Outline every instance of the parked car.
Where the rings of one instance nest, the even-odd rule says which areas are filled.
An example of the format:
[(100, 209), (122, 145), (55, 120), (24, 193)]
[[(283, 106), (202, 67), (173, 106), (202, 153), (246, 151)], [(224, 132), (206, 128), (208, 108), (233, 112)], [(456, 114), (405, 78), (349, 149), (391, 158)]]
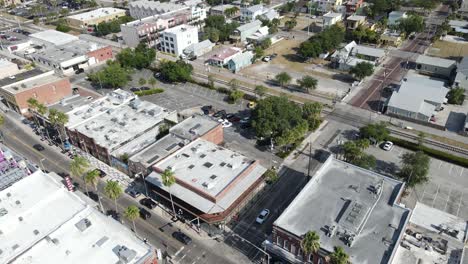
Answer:
[(232, 122), (233, 123), (239, 122), (241, 120), (239, 116), (235, 115), (233, 117), (229, 118), (228, 117), (228, 121)]
[(250, 117), (245, 117), (241, 119), (240, 122), (241, 124), (245, 124), (250, 123)]
[(274, 53), (270, 55), (270, 59), (273, 59), (277, 57), (279, 55), (276, 53)]
[(38, 144), (34, 144), (33, 147), (35, 149), (38, 151), (43, 151), (45, 149), (42, 145)]
[(269, 209), (266, 209), (262, 210), (256, 219), (256, 221), (258, 224), (262, 224), (266, 219), (268, 217), (270, 213)]
[(271, 57), (269, 56), (265, 56), (262, 60), (265, 62), (269, 62), (271, 59)]
[(232, 123), (227, 120), (224, 120), (222, 123), (222, 127), (225, 128), (233, 126), (232, 125)]
[(133, 188), (129, 188), (127, 191), (127, 192), (130, 196), (134, 198), (139, 198), (137, 197), (141, 196), (141, 193), (136, 190)]
[(218, 118), (224, 118), (226, 116), (226, 112), (225, 110), (221, 110), (217, 112), (213, 115), (213, 117)]
[(188, 236), (182, 232), (177, 231), (172, 233), (172, 237), (173, 237), (177, 240), (186, 245), (189, 245), (192, 241), (192, 239)]
[(152, 199), (148, 198), (142, 198), (144, 199), (140, 200), (140, 204), (141, 204), (150, 209), (154, 209), (157, 205)]
[(133, 87), (131, 88), (130, 89), (131, 92), (135, 92), (140, 91), (140, 88)]
[(213, 106), (211, 105), (206, 105), (201, 108), (201, 109), (205, 115), (210, 115), (208, 114), (212, 113), (213, 109)]
[(250, 110), (251, 109), (255, 108), (256, 104), (255, 102), (251, 101), (247, 104), (247, 106)]
[(144, 86), (139, 88), (144, 91), (152, 89), (149, 87)]
[(389, 141), (386, 141), (383, 145), (383, 147), (382, 148), (386, 151), (390, 151), (393, 147), (394, 143), (393, 145), (393, 142)]
[(150, 217), (151, 219), (151, 213), (143, 208), (140, 207), (139, 209), (140, 213), (140, 217), (145, 220), (149, 219)]

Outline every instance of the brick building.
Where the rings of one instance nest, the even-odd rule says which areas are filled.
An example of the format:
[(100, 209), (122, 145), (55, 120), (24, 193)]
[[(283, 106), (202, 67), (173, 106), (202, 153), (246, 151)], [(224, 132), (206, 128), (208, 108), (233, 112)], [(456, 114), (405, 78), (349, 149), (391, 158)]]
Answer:
[(37, 70), (32, 70), (34, 71), (25, 72), (18, 74), (12, 78), (6, 78), (0, 81), (0, 96), (3, 98), (3, 102), (11, 109), (19, 113), (24, 114), (28, 114), (28, 105), (27, 100), (30, 98), (34, 98), (40, 103), (46, 105), (54, 104), (63, 98), (72, 95), (72, 89), (68, 78), (61, 77), (54, 75), (54, 71), (44, 72)]
[(241, 154), (219, 146), (203, 138), (207, 138), (217, 141), (222, 128), (218, 127), (210, 133), (195, 140), (174, 152), (154, 165), (152, 173), (147, 176), (146, 180), (153, 191), (169, 200), (169, 188), (162, 184), (161, 173), (167, 169), (172, 170), (177, 182), (170, 189), (175, 204), (189, 213), (207, 223), (224, 223), (236, 215), (262, 186), (263, 180), (262, 176), (266, 169), (260, 165), (257, 160), (250, 159)]
[[(281, 256), (292, 263), (308, 263), (321, 264), (329, 263), (329, 255), (333, 252), (335, 247), (342, 247), (349, 257), (349, 263), (391, 263), (406, 226), (409, 219), (410, 210), (401, 206), (399, 202), (404, 187), (404, 183), (329, 157), (302, 190), (273, 224), (273, 234), (271, 243), (266, 243), (268, 251), (276, 255)], [(301, 248), (301, 242), (305, 234), (310, 231), (315, 232), (320, 236), (320, 250), (316, 253), (305, 255)]]

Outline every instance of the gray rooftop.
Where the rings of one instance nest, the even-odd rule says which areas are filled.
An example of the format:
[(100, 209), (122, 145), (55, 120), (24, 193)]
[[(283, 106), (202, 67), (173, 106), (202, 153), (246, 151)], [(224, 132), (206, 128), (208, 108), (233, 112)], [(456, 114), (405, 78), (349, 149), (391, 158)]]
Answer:
[(172, 134), (169, 134), (159, 140), (133, 156), (129, 159), (133, 162), (141, 163), (144, 167), (148, 168), (179, 149), (189, 142), (189, 141), (183, 139), (179, 137)]
[(221, 12), (223, 12), (223, 14), (225, 10), (231, 8), (235, 6), (230, 4), (225, 4), (223, 5), (219, 5), (211, 7), (211, 10), (215, 10)]
[(253, 13), (260, 11), (264, 10), (263, 9), (263, 5), (262, 4), (258, 4), (256, 5), (250, 6), (246, 8), (248, 10)]
[(255, 20), (251, 22), (240, 26), (236, 29), (237, 31), (241, 32), (249, 30), (253, 28), (260, 28), (262, 24), (262, 22), (258, 20)]
[(78, 40), (79, 38), (73, 35), (61, 32), (54, 30), (46, 30), (44, 31), (38, 32), (30, 35), (30, 38), (36, 39), (43, 42), (46, 42), (53, 45), (61, 45), (73, 42)]
[[(274, 225), (299, 237), (310, 231), (316, 231), (320, 236), (321, 249), (332, 252), (335, 246), (343, 247), (349, 256), (351, 263), (368, 264), (388, 263), (394, 249), (394, 245), (403, 230), (410, 211), (395, 204), (395, 199), (403, 190), (403, 183), (381, 175), (349, 164), (330, 157), (322, 166), (287, 208), (275, 222)], [(351, 246), (347, 245), (352, 240)]]
[[(172, 195), (190, 204), (204, 213), (217, 213), (225, 210), (257, 181), (266, 170), (256, 161), (248, 158), (241, 154), (219, 146), (211, 142), (201, 139), (197, 139), (169, 156), (155, 165), (154, 166), (154, 172), (147, 177), (147, 181), (160, 188), (168, 190), (162, 183), (160, 172), (170, 168), (173, 172), (178, 182), (171, 187)], [(191, 188), (188, 188), (179, 184), (180, 181)], [(246, 170), (251, 168), (251, 172)]]
[(136, 99), (127, 104), (123, 104), (115, 108), (109, 109), (102, 114), (98, 115), (83, 123), (74, 128), (84, 135), (95, 140), (96, 144), (106, 148), (111, 152), (150, 131), (160, 124), (170, 114), (168, 110), (152, 103)]
[(66, 113), (74, 109), (90, 103), (90, 99), (87, 98), (89, 97), (81, 96), (77, 94), (78, 95), (74, 95), (64, 98), (57, 103), (49, 106), (49, 109), (55, 109), (61, 112)]
[(461, 73), (465, 75), (466, 76), (468, 76), (468, 57), (464, 56), (458, 65), (457, 68), (457, 73)]
[(366, 55), (368, 56), (380, 58), (385, 56), (385, 50), (383, 49), (370, 47), (361, 45), (357, 45), (352, 51), (353, 56), (354, 55), (357, 54)]
[(324, 13), (323, 17), (332, 18), (334, 18), (342, 16), (342, 15), (341, 13), (329, 12), (325, 14)]
[(444, 87), (444, 81), (437, 80), (426, 76), (416, 75), (410, 75), (410, 73), (402, 83), (398, 90), (393, 93), (388, 103), (388, 106), (394, 107), (417, 113), (422, 113), (430, 117), (436, 107), (432, 104), (442, 104), (449, 90)]
[(31, 56), (40, 60), (50, 62), (55, 64), (59, 64), (74, 59), (73, 62), (75, 64), (78, 62), (74, 60), (79, 60), (79, 62), (83, 62), (87, 61), (87, 59), (84, 55), (86, 54), (85, 53), (73, 51), (68, 49), (63, 48), (59, 46), (51, 46), (47, 48), (39, 51), (35, 53), (31, 54)]
[[(411, 264), (415, 263), (438, 264), (459, 264), (462, 259), (463, 250), (467, 251), (464, 247), (464, 240), (468, 231), (466, 220), (428, 206), (424, 204), (417, 202), (410, 219), (407, 229), (397, 250), (395, 255), (394, 264)], [(421, 235), (427, 240), (419, 240), (415, 237), (415, 232)]]
[(366, 20), (366, 16), (355, 15), (351, 15), (353, 16), (348, 16), (350, 17), (346, 18), (347, 20), (356, 21), (362, 21)]
[(247, 60), (252, 60), (253, 58), (253, 53), (250, 51), (249, 51), (242, 53), (238, 54), (231, 59), (235, 64), (241, 64), (243, 63)]
[(424, 55), (419, 55), (416, 60), (416, 63), (419, 64), (431, 65), (441, 67), (448, 68), (452, 66), (456, 65), (456, 61), (452, 60), (435, 57), (428, 56)]
[(15, 83), (21, 80), (25, 80), (39, 75), (45, 73), (45, 72), (38, 68), (37, 68), (32, 69), (32, 70), (16, 74), (14, 79), (8, 78), (9, 77), (0, 80), (0, 87)]
[(194, 115), (174, 126), (170, 128), (170, 133), (175, 135), (181, 138), (190, 140), (191, 141), (205, 134), (216, 127), (220, 126), (220, 124), (212, 119), (205, 116), (199, 115)]

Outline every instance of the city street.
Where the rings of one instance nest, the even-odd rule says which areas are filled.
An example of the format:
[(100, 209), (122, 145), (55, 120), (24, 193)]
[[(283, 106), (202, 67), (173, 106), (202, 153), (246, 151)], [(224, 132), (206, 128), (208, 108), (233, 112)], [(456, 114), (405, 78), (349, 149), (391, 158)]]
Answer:
[[(178, 223), (172, 223), (169, 216), (156, 213), (155, 208), (152, 212), (152, 217), (148, 220), (137, 219), (136, 224), (136, 230), (138, 235), (143, 238), (147, 238), (150, 243), (163, 251), (167, 251), (168, 255), (173, 257), (174, 262), (179, 263), (249, 263), (248, 259), (236, 251), (224, 244), (216, 241), (211, 238), (200, 237), (190, 230), (183, 229), (195, 242), (188, 247), (185, 247), (179, 242), (175, 240), (171, 237), (172, 232), (184, 227)], [(26, 158), (48, 171), (53, 171), (62, 176), (68, 175), (70, 159), (66, 156), (60, 153), (59, 147), (53, 146), (49, 146), (44, 142), (39, 140), (39, 136), (35, 135), (30, 127), (21, 123), (17, 114), (9, 112), (5, 114), (5, 122), (2, 128), (4, 144)], [(122, 194), (118, 200), (118, 209), (122, 216), (122, 212), (128, 205), (135, 205), (140, 206), (137, 201), (126, 194)], [(114, 201), (105, 198), (102, 191), (105, 184), (101, 181), (98, 188), (99, 192), (99, 196), (104, 197), (103, 201), (104, 210), (115, 210)], [(80, 190), (84, 191), (84, 185), (81, 179), (74, 179)], [(35, 144), (40, 144), (46, 148), (40, 152), (31, 147)], [(129, 227), (133, 226), (126, 219), (122, 219)]]

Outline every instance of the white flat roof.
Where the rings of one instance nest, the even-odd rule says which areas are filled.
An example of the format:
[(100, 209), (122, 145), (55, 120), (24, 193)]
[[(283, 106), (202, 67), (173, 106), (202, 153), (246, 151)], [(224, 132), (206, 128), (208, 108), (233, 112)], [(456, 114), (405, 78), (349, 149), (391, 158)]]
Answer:
[(205, 134), (215, 128), (222, 125), (217, 122), (206, 116), (195, 114), (176, 125), (170, 128), (170, 133), (178, 136), (185, 139), (193, 140)]
[(49, 44), (56, 45), (61, 45), (76, 41), (79, 39), (78, 37), (65, 33), (54, 30), (46, 30), (44, 31), (38, 32), (30, 35), (31, 38), (34, 38), (41, 41), (48, 42)]
[(165, 118), (169, 116), (170, 112), (166, 109), (152, 103), (135, 99), (127, 104), (123, 104), (115, 108), (108, 109), (104, 114), (100, 114), (81, 124), (75, 127), (76, 130), (89, 138), (93, 138), (98, 145), (105, 147), (111, 152), (145, 133), (159, 125)]
[[(36, 264), (75, 263), (116, 263), (120, 260), (117, 251), (121, 246), (125, 246), (136, 254), (127, 263), (137, 263), (144, 257), (151, 253), (151, 248), (138, 238), (128, 229), (113, 219), (102, 214), (88, 204), (75, 193), (68, 191), (55, 173), (48, 174), (38, 171), (33, 174), (17, 182), (10, 187), (0, 192), (0, 212), (5, 215), (0, 216), (0, 229), (2, 233), (0, 243), (0, 262), (4, 263), (27, 264), (32, 263)], [(87, 229), (85, 223), (89, 223)]]
[(75, 20), (85, 21), (96, 18), (109, 16), (112, 15), (116, 14), (121, 13), (125, 14), (126, 10), (122, 9), (115, 8), (109, 7), (105, 7), (107, 8), (101, 8), (97, 9), (87, 12), (69, 16), (66, 18), (77, 19)]
[[(161, 183), (161, 177), (159, 172), (169, 168), (173, 171), (178, 183), (170, 187), (173, 195), (186, 202), (205, 213), (214, 213), (221, 212), (225, 210), (256, 181), (257, 181), (266, 170), (257, 162), (231, 150), (221, 147), (211, 142), (201, 139), (197, 139), (153, 166), (156, 171), (147, 176), (147, 181), (165, 190), (168, 189)], [(213, 198), (210, 200), (199, 194), (201, 193)], [(179, 184), (181, 181), (190, 187), (190, 189)], [(229, 186), (231, 189), (226, 193), (222, 192)], [(198, 192), (191, 190), (195, 188)]]

